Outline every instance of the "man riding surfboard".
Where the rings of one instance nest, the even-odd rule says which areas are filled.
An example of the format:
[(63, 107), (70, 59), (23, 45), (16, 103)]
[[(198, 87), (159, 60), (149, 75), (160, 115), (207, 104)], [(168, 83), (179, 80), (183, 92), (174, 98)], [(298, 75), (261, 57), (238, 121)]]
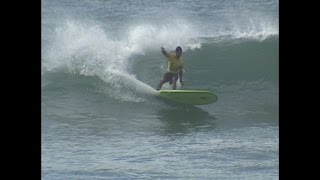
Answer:
[(171, 89), (175, 90), (176, 88), (176, 83), (179, 77), (181, 85), (183, 85), (182, 77), (183, 75), (183, 68), (184, 62), (182, 58), (181, 57), (182, 53), (182, 49), (179, 45), (176, 49), (175, 53), (171, 52), (172, 53), (167, 53), (165, 49), (162, 47), (161, 46), (162, 54), (167, 57), (167, 71), (164, 75), (163, 78), (159, 84), (157, 88), (157, 90), (160, 90), (163, 84), (167, 82), (173, 83), (173, 88)]

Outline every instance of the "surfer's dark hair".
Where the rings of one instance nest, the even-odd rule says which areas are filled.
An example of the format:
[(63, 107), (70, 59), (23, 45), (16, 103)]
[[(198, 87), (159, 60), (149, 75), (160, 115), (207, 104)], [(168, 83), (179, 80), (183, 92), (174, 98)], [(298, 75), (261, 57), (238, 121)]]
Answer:
[(182, 49), (179, 45), (176, 49), (176, 51), (181, 51), (182, 53)]

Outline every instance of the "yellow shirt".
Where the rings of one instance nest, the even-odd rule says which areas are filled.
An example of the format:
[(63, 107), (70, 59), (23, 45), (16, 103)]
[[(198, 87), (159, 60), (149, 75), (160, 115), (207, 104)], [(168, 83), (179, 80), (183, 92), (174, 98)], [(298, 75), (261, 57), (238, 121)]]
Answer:
[(168, 53), (167, 61), (168, 59), (167, 66), (167, 71), (173, 73), (179, 73), (179, 71), (183, 68), (183, 64), (184, 64), (183, 60), (180, 56), (180, 58), (177, 58), (175, 53)]

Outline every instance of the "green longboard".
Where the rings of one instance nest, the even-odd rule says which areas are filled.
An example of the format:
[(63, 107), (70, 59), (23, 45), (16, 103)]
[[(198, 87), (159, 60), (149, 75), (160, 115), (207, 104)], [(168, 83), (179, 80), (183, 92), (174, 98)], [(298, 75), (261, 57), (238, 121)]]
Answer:
[(159, 92), (159, 96), (176, 102), (185, 104), (196, 105), (203, 105), (213, 103), (213, 102), (217, 101), (218, 98), (217, 97), (213, 92), (204, 90), (160, 90)]

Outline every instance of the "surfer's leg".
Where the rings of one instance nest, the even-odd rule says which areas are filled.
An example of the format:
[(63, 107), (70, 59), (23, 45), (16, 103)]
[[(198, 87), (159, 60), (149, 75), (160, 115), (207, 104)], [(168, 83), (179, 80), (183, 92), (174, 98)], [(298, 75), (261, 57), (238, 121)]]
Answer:
[(160, 90), (163, 84), (171, 80), (172, 78), (172, 74), (170, 73), (165, 73), (163, 78), (159, 84), (157, 88), (157, 90)]
[(176, 83), (178, 79), (178, 74), (174, 74), (176, 75), (173, 75), (172, 80), (173, 86), (173, 90), (177, 89), (176, 88)]
[(157, 90), (160, 90), (161, 88), (164, 83), (163, 79), (159, 84), (157, 88)]

